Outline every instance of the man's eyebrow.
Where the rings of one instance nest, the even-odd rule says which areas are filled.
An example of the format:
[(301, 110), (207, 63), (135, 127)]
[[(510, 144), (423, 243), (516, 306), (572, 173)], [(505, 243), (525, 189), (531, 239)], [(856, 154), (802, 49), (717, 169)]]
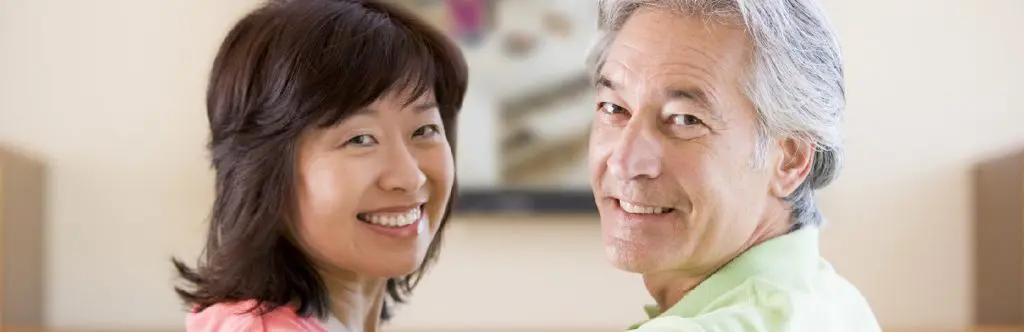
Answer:
[[(706, 106), (710, 104), (707, 94), (702, 90), (698, 88), (676, 88), (675, 87), (666, 89), (664, 93), (667, 98), (675, 100), (682, 99), (687, 99), (702, 104), (702, 106)], [(613, 81), (603, 74), (599, 74), (595, 82), (595, 87), (602, 87), (617, 91), (621, 86), (621, 84)]]
[(670, 100), (681, 100), (691, 102), (708, 111), (712, 118), (720, 120), (721, 119), (720, 115), (712, 105), (708, 93), (699, 88), (681, 88), (673, 87), (665, 90), (665, 96)]
[(603, 74), (599, 74), (595, 82), (595, 87), (602, 87), (607, 88), (614, 91), (618, 89), (621, 85), (613, 81), (608, 78)]
[(699, 88), (686, 88), (673, 87), (665, 89), (664, 93), (667, 98), (673, 100), (688, 100), (699, 104), (702, 106), (706, 107), (710, 106), (710, 101), (706, 92)]
[[(684, 88), (676, 87), (670, 87), (664, 91), (665, 97), (670, 100), (681, 100), (691, 102), (709, 111), (709, 114), (716, 119), (721, 119), (720, 114), (718, 114), (712, 106), (709, 94), (702, 89), (694, 87), (688, 87)], [(622, 86), (620, 83), (613, 81), (603, 74), (599, 74), (595, 82), (595, 86), (599, 88), (603, 87), (615, 91), (619, 90)]]

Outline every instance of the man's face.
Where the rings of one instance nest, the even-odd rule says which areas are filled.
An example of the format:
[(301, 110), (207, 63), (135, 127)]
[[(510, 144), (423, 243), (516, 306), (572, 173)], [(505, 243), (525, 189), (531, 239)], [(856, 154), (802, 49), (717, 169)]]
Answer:
[(751, 59), (751, 42), (743, 29), (693, 17), (680, 16), (664, 11), (644, 10), (633, 15), (619, 33), (600, 72), (595, 116), (590, 143), (589, 166), (609, 259), (619, 268), (633, 272), (646, 273), (670, 270), (704, 271), (715, 268), (748, 247), (772, 198), (774, 144), (765, 156), (767, 167), (754, 165), (758, 139), (755, 109), (742, 92), (742, 77)]

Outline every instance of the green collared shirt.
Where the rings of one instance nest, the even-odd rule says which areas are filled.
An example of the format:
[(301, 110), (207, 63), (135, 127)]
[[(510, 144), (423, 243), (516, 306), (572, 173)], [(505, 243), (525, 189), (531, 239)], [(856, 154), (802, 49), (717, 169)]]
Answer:
[(646, 310), (651, 319), (634, 325), (629, 330), (637, 332), (881, 332), (880, 328), (866, 300), (855, 287), (834, 271), (830, 264), (820, 256), (818, 248), (819, 230), (808, 227), (770, 240), (749, 249), (700, 284), (674, 305), (660, 314), (657, 306), (648, 306)]

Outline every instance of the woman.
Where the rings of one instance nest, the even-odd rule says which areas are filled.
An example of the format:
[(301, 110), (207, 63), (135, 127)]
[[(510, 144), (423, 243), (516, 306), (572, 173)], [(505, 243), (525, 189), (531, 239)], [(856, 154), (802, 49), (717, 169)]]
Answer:
[(388, 302), (400, 303), (422, 277), (427, 264), (436, 258), (454, 190), (455, 121), (467, 84), (467, 67), (457, 46), (411, 13), (383, 2), (368, 0), (296, 0), (273, 1), (243, 18), (225, 38), (213, 66), (207, 97), (213, 167), (216, 172), (216, 194), (204, 256), (195, 270), (175, 259), (176, 270), (190, 285), (175, 290), (192, 308), (187, 318), (187, 331), (373, 331), (389, 317)]

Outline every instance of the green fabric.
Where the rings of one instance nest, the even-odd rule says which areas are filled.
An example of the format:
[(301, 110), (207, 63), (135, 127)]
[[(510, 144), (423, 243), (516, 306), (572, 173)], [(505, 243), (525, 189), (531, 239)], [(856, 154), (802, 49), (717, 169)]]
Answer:
[(819, 230), (812, 228), (804, 228), (768, 241), (747, 250), (684, 296), (681, 300), (660, 315), (657, 306), (645, 306), (649, 320), (635, 324), (628, 329), (638, 332), (789, 332), (821, 331), (840, 332), (848, 331), (865, 332), (881, 331), (869, 306), (857, 289), (835, 272), (819, 253)]

